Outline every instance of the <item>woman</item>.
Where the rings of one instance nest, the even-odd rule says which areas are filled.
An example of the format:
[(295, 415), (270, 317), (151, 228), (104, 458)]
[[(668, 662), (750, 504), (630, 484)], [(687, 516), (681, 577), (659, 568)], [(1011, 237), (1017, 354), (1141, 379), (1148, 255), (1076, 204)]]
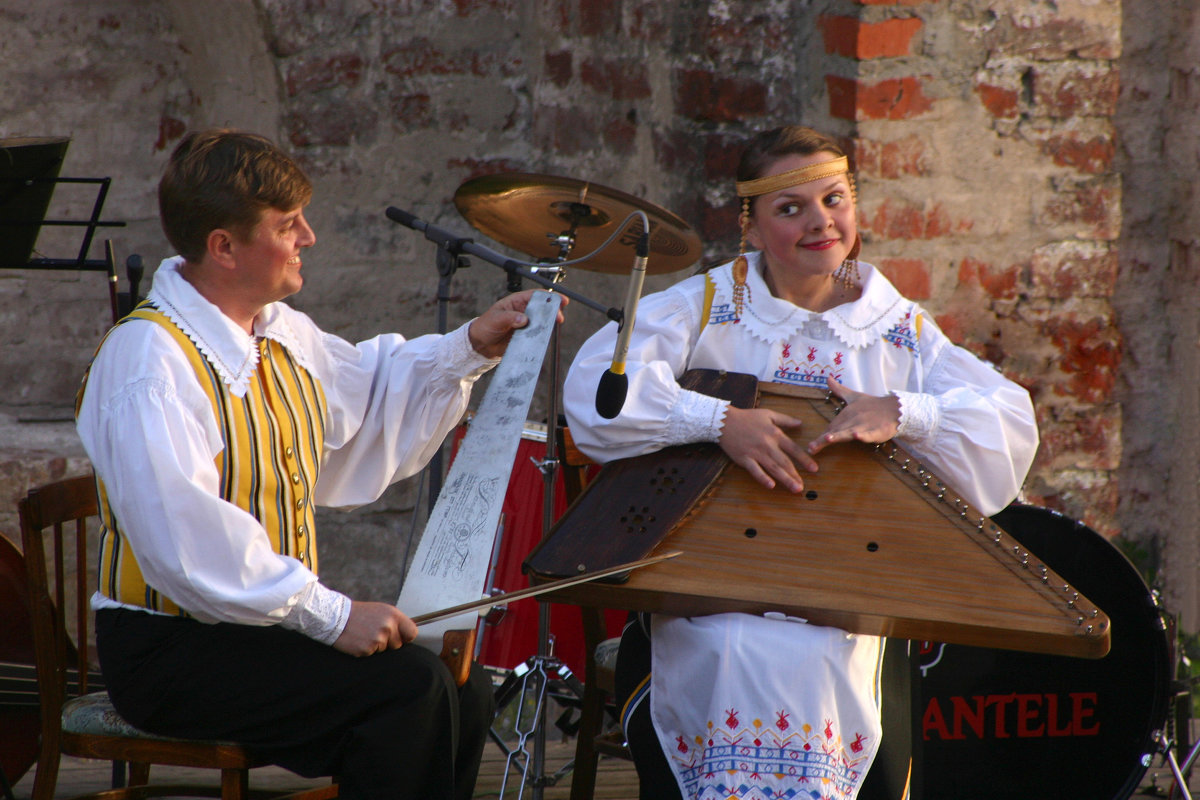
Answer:
[[(854, 186), (845, 155), (832, 139), (805, 127), (786, 127), (760, 134), (749, 143), (737, 171), (743, 253), (737, 259), (641, 301), (627, 359), (628, 399), (616, 419), (605, 420), (593, 409), (596, 385), (611, 361), (616, 325), (598, 331), (579, 351), (565, 384), (565, 409), (576, 443), (601, 462), (695, 441), (713, 441), (767, 488), (802, 492), (804, 473), (816, 470), (822, 449), (844, 441), (883, 442), (894, 438), (984, 514), (993, 514), (1015, 499), (1039, 441), (1029, 393), (945, 337), (928, 314), (900, 294), (875, 267), (860, 261)], [(639, 617), (626, 626), (618, 663), (618, 689), (628, 697), (623, 717), (642, 783), (642, 797), (723, 797), (906, 798), (911, 767), (905, 740), (899, 753), (879, 755), (883, 719), (879, 689), (884, 662), (882, 639), (789, 620), (723, 613), (701, 618)], [(676, 379), (696, 367), (755, 373), (760, 380), (827, 388), (847, 403), (825, 431), (797, 431), (800, 422), (777, 411), (733, 408), (723, 401), (681, 389)], [(889, 728), (907, 737), (906, 707), (889, 719)], [(888, 665), (904, 676), (903, 649), (889, 648)]]

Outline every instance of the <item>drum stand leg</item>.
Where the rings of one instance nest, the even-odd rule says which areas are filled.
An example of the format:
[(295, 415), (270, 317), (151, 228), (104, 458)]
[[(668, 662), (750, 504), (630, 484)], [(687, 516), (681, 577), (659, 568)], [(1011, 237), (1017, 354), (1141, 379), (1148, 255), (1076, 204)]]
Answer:
[(1193, 800), (1187, 786), (1186, 773), (1190, 771), (1200, 751), (1200, 741), (1193, 746), (1182, 766), (1178, 762), (1175, 756), (1173, 744), (1169, 737), (1161, 732), (1156, 732), (1155, 737), (1164, 759), (1173, 776), (1173, 782), (1168, 794), (1169, 800), (1175, 800), (1180, 797), (1184, 800)]
[[(546, 701), (552, 682), (557, 679), (576, 697), (582, 698), (583, 686), (567, 665), (558, 660), (552, 653), (535, 655), (514, 668), (496, 692), (497, 708), (503, 709), (513, 702), (517, 702), (512, 731), (518, 736), (515, 745), (510, 748), (494, 728), (489, 732), (492, 738), (507, 756), (498, 798), (505, 799), (509, 774), (520, 772), (521, 779), (516, 798), (523, 797), (526, 785), (531, 788), (531, 798), (540, 800), (546, 786), (554, 785), (564, 775), (571, 771), (573, 764), (569, 763), (550, 776), (544, 773), (545, 753), (545, 727)], [(546, 610), (543, 605), (542, 617)]]

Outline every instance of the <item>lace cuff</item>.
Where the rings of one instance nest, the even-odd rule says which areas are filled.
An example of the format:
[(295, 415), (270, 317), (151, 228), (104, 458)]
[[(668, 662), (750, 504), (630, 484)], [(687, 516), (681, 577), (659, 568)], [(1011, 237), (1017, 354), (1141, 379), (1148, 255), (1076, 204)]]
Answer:
[(928, 439), (937, 429), (940, 417), (940, 410), (935, 397), (927, 394), (893, 391), (892, 393), (900, 401), (900, 418), (896, 438), (918, 442)]
[(285, 628), (297, 631), (319, 642), (330, 645), (340, 636), (348, 620), (351, 603), (347, 596), (323, 586), (319, 581), (311, 581), (291, 598), (292, 606), (280, 623)]
[(468, 330), (470, 322), (446, 334), (439, 344), (437, 355), (439, 363), (443, 368), (452, 374), (467, 377), (478, 377), (498, 364), (500, 360), (488, 358), (475, 351), (470, 342)]
[(729, 402), (693, 391), (681, 391), (668, 421), (665, 446), (670, 446), (695, 442), (716, 442), (720, 436)]

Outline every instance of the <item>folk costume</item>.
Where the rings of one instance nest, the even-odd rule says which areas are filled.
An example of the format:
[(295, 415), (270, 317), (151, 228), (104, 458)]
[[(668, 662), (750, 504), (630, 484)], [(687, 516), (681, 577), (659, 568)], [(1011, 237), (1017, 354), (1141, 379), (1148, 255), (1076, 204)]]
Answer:
[[(851, 389), (875, 395), (896, 394), (902, 407), (897, 440), (953, 486), (983, 514), (996, 513), (1016, 496), (1039, 442), (1028, 392), (946, 338), (926, 312), (903, 296), (870, 264), (854, 261), (861, 298), (817, 314), (773, 296), (763, 278), (761, 254), (749, 253), (743, 266), (733, 261), (641, 300), (626, 362), (629, 386), (626, 404), (616, 419), (603, 420), (594, 409), (595, 386), (611, 363), (616, 327), (610, 324), (582, 345), (565, 382), (564, 407), (575, 441), (584, 452), (600, 461), (634, 456), (672, 445), (719, 439), (727, 403), (680, 388), (676, 379), (688, 369), (705, 368), (755, 374), (760, 380), (822, 388), (831, 376)], [(801, 620), (724, 614), (690, 619), (653, 616), (649, 684), (631, 686), (623, 717), (636, 754), (634, 718), (648, 706), (655, 736), (684, 798), (856, 798), (881, 743), (879, 684), (883, 647), (881, 639), (808, 624)], [(627, 628), (617, 672), (638, 658), (624, 655), (642, 635), (636, 623)]]
[(101, 575), (96, 595), (98, 651), (113, 703), (130, 722), (155, 733), (241, 741), (303, 775), (339, 774), (342, 797), (469, 797), (491, 716), (491, 685), (479, 672), (459, 691), (435, 655), (410, 646), (355, 659), (330, 647), (342, 632), (351, 608), (349, 598), (318, 583), (314, 506), (355, 506), (375, 500), (391, 482), (418, 471), (464, 412), (473, 381), (497, 362), (473, 351), (464, 326), (451, 334), (407, 340), (394, 333), (353, 345), (318, 329), (306, 315), (278, 302), (263, 308), (250, 336), (198, 293), (181, 275), (182, 258), (162, 263), (146, 302), (110, 331), (97, 353), (80, 394), (76, 425), (96, 472), (102, 511)]

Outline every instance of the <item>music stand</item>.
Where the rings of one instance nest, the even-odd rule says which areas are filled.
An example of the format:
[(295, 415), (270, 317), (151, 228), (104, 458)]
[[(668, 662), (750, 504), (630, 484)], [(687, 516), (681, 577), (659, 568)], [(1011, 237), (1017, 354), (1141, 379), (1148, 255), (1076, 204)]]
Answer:
[[(18, 137), (0, 140), (0, 227), (8, 229), (0, 238), (0, 269), (23, 269), (103, 271), (108, 274), (110, 300), (114, 324), (119, 317), (115, 260), (111, 241), (106, 241), (104, 259), (93, 259), (88, 256), (97, 229), (103, 227), (124, 227), (125, 222), (101, 221), (101, 213), (112, 178), (75, 178), (58, 176), (70, 139), (63, 137)], [(50, 201), (57, 184), (97, 185), (97, 192), (90, 215), (83, 219), (46, 219)], [(70, 227), (83, 228), (79, 249), (74, 258), (33, 257), (35, 244), (43, 227)]]

